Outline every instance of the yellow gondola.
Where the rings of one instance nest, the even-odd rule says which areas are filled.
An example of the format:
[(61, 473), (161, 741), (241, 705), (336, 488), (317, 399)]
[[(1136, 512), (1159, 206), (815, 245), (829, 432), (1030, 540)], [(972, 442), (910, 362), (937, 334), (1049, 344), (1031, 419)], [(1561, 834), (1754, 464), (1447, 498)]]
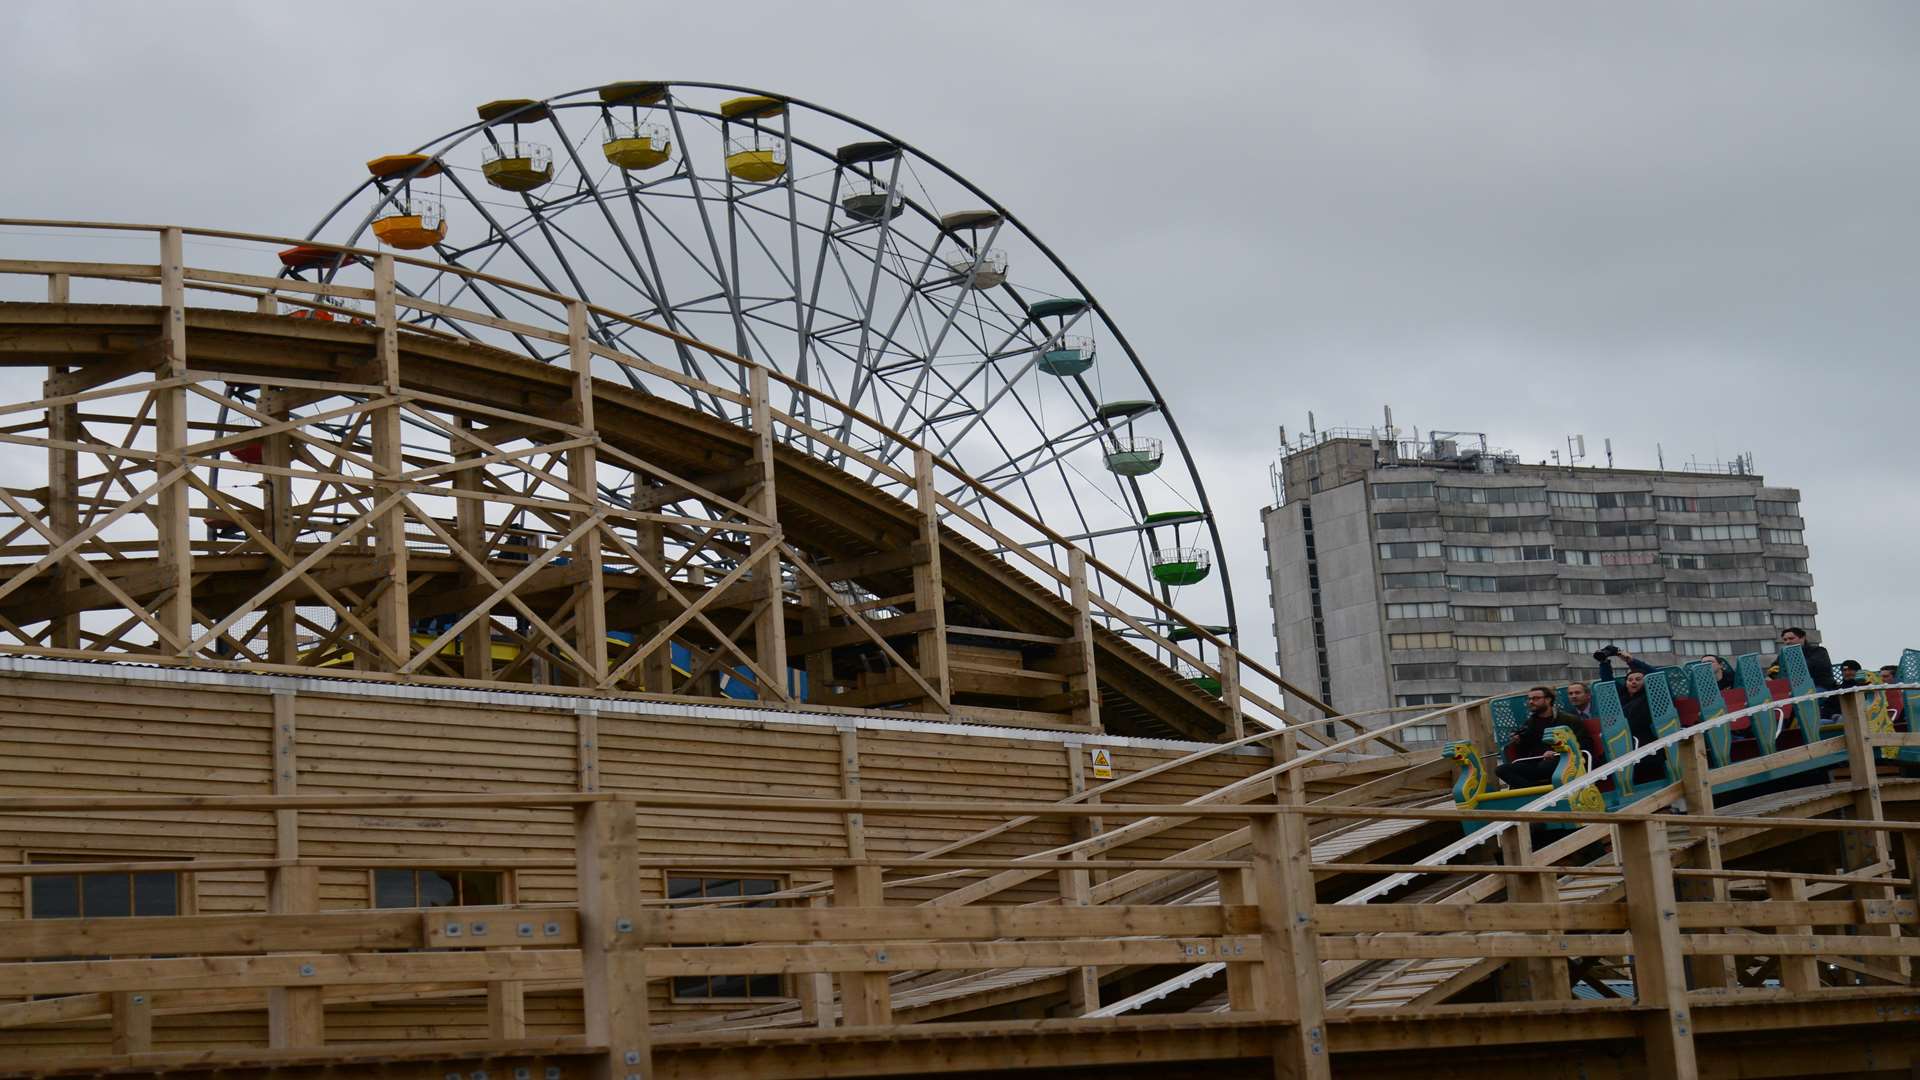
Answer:
[(549, 148), (541, 144), (516, 141), (489, 147), (483, 155), (482, 172), (488, 182), (501, 189), (516, 192), (530, 191), (551, 182), (553, 175), (552, 155)]
[(664, 126), (609, 119), (609, 136), (603, 143), (603, 153), (609, 162), (622, 169), (636, 171), (653, 168), (668, 161), (673, 144)]
[(401, 192), (386, 206), (387, 213), (373, 222), (372, 231), (382, 243), (405, 250), (417, 250), (430, 247), (445, 239), (447, 228), (444, 206), (437, 200), (413, 197), (410, 186), (413, 180), (439, 175), (443, 170), (442, 162), (428, 155), (411, 153), (381, 156), (367, 162), (368, 171), (377, 180), (398, 180)]
[(780, 146), (767, 146), (735, 145), (726, 156), (726, 170), (735, 178), (750, 182), (763, 183), (777, 179), (787, 171), (786, 150)]

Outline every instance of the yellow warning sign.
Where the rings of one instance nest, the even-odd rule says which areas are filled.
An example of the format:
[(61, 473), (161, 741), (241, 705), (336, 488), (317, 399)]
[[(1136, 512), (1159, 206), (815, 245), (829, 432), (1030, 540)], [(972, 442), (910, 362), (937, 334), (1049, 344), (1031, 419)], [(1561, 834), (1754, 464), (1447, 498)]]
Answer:
[(1092, 748), (1091, 753), (1092, 773), (1095, 779), (1113, 779), (1113, 768), (1109, 750), (1102, 748)]

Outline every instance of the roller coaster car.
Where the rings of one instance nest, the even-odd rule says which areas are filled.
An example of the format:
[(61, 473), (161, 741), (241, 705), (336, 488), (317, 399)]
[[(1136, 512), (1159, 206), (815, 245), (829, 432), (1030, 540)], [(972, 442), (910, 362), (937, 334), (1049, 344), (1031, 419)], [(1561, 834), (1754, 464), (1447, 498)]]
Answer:
[[(1558, 758), (1550, 784), (1521, 788), (1499, 789), (1493, 788), (1476, 746), (1470, 741), (1453, 742), (1444, 749), (1444, 756), (1454, 761), (1459, 771), (1453, 791), (1456, 806), (1461, 809), (1485, 809), (1514, 810), (1588, 772), (1588, 763), (1572, 727), (1556, 726), (1545, 733), (1550, 752)], [(1603, 812), (1609, 808), (1601, 792), (1595, 788), (1589, 787), (1574, 793), (1571, 806), (1565, 798), (1546, 808), (1553, 811)], [(1469, 820), (1462, 823), (1463, 832), (1469, 835), (1486, 826), (1489, 822)], [(1545, 825), (1553, 830), (1570, 831), (1577, 825)]]

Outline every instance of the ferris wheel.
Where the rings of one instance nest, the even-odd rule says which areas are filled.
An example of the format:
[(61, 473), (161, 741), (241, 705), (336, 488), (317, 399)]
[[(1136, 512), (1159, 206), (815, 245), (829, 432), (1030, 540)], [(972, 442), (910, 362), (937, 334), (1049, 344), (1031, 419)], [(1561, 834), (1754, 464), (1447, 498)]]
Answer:
[[(1190, 615), (1221, 620), (1215, 631), (1233, 634), (1231, 592), (1212, 509), (1179, 429), (1141, 359), (1079, 278), (1011, 213), (952, 169), (895, 137), (843, 114), (778, 94), (714, 83), (622, 82), (551, 97), (486, 102), (473, 122), (407, 150), (370, 159), (365, 179), (313, 227), (308, 239), (365, 248), (379, 244), (472, 271), (542, 286), (731, 352), (823, 392), (956, 464), (978, 483), (947, 494), (993, 522), (1008, 540), (1064, 566), (1065, 552), (981, 494), (988, 489)], [(520, 322), (566, 325), (565, 310), (540, 307), (525, 294), (404, 264), (396, 286), (410, 294)], [(701, 382), (745, 389), (742, 371), (683, 344), (658, 360)], [(594, 316), (587, 331), (607, 349), (660, 351), (659, 341), (629, 324)], [(552, 344), (422, 317), (431, 326), (556, 360)], [(643, 388), (727, 416), (719, 398), (665, 378)], [(325, 278), (336, 262), (324, 250), (283, 256), (286, 274)], [(872, 470), (823, 443), (807, 449), (865, 478)], [(810, 400), (797, 392), (780, 406), (805, 417)], [(873, 450), (897, 456), (899, 443)]]

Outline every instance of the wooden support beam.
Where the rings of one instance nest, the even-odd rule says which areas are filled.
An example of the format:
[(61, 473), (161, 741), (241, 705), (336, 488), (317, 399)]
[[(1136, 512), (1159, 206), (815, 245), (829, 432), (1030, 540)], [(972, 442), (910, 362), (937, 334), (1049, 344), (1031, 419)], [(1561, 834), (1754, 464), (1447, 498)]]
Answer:
[(1221, 686), (1221, 699), (1227, 710), (1231, 739), (1244, 738), (1244, 718), (1241, 697), (1241, 664), (1238, 649), (1223, 645), (1218, 648), (1218, 664)]
[[(849, 1026), (871, 1026), (892, 1024), (892, 1007), (887, 975), (881, 971), (846, 971), (837, 976), (844, 1023)], [(842, 908), (878, 908), (884, 904), (880, 867), (863, 867), (836, 868), (833, 872), (833, 890), (834, 906)]]
[(1096, 653), (1086, 555), (1075, 547), (1069, 551), (1069, 596), (1074, 609), (1071, 643), (1066, 648), (1072, 670), (1069, 686), (1077, 700), (1071, 714), (1074, 724), (1098, 732), (1104, 732), (1100, 717), (1100, 703), (1096, 664)]
[[(1564, 957), (1547, 956), (1524, 958), (1507, 963), (1501, 970), (1502, 1000), (1527, 1001), (1566, 1001), (1572, 998), (1569, 964)], [(1508, 903), (1552, 906), (1558, 903), (1558, 887), (1555, 875), (1535, 873), (1517, 873), (1506, 876)], [(1505, 830), (1499, 837), (1502, 865), (1523, 867), (1530, 866), (1535, 863), (1529, 830), (1522, 828)]]
[(622, 798), (585, 804), (575, 808), (577, 880), (581, 942), (582, 1000), (586, 1042), (606, 1050), (594, 1060), (589, 1076), (596, 1080), (652, 1076), (645, 949), (660, 913), (642, 904), (640, 867), (638, 863), (638, 817), (633, 803)]
[[(1236, 1012), (1259, 1013), (1265, 1011), (1264, 984), (1257, 965), (1244, 962), (1228, 962), (1226, 968), (1229, 1010)], [(1256, 904), (1258, 891), (1254, 872), (1250, 867), (1217, 871), (1221, 905), (1235, 907)]]
[(1326, 1007), (1318, 934), (1313, 921), (1316, 901), (1311, 868), (1311, 847), (1303, 816), (1279, 812), (1251, 816), (1249, 827), (1263, 958), (1258, 973), (1268, 1018), (1286, 1025), (1274, 1032), (1274, 1073), (1277, 1080), (1331, 1080), (1330, 1054), (1327, 1046)]
[[(754, 593), (761, 610), (754, 622), (755, 662), (775, 685), (760, 687), (760, 700), (789, 702), (784, 590), (779, 551), (770, 551), (753, 571)], [(749, 385), (753, 459), (760, 473), (749, 487), (746, 505), (764, 521), (778, 523), (774, 434), (766, 368), (755, 365), (751, 370)], [(771, 532), (755, 532), (750, 543), (756, 556), (769, 546), (777, 549), (784, 539), (778, 528)]]
[(142, 1053), (152, 1050), (152, 995), (146, 992), (120, 991), (109, 995), (111, 1015), (111, 1049), (114, 1054)]
[[(493, 674), (491, 617), (484, 615), (470, 624), (460, 635), (461, 669), (464, 678), (489, 681)], [(490, 560), (493, 554), (486, 549), (486, 502), (477, 497), (455, 499), (455, 537), (460, 545), (482, 562)], [(482, 477), (479, 469), (465, 467), (452, 474), (452, 485), (456, 491), (478, 494), (482, 491)], [(484, 596), (493, 590), (483, 583), (479, 568), (463, 562), (458, 572), (462, 590)], [(471, 443), (454, 438), (452, 445), (455, 463), (479, 458), (485, 452)], [(462, 418), (459, 423), (461, 431), (470, 431), (474, 427), (472, 419)]]
[[(324, 1004), (321, 987), (275, 986), (267, 991), (269, 1046), (278, 1049), (321, 1046), (324, 1042)], [(272, 791), (277, 796), (298, 795), (298, 699), (293, 691), (276, 691), (271, 694), (273, 717), (272, 739), (273, 761)], [(267, 872), (269, 912), (278, 915), (304, 915), (319, 911), (318, 868), (311, 866), (282, 866)], [(298, 809), (275, 809), (275, 859), (289, 862), (300, 858), (299, 817)]]
[(928, 711), (950, 713), (953, 688), (949, 670), (945, 586), (941, 563), (939, 507), (932, 454), (923, 448), (914, 451), (915, 484), (918, 537), (915, 546), (924, 551), (924, 557), (913, 566), (913, 602), (915, 612), (929, 615), (932, 623), (915, 637), (915, 659), (922, 677), (938, 694), (927, 702)]
[[(379, 591), (374, 629), (388, 652), (406, 659), (412, 652), (408, 555), (405, 533), (406, 508), (395, 500), (378, 515), (371, 527), (374, 549), (383, 587)], [(376, 258), (374, 280), (375, 325), (378, 333), (376, 355), (383, 389), (390, 400), (402, 391), (393, 256), (384, 253)], [(405, 471), (401, 403), (375, 405), (371, 419), (374, 468), (379, 476), (392, 481)], [(375, 485), (380, 498), (385, 499), (406, 490), (390, 481)], [(371, 658), (372, 649), (355, 649), (356, 660)]]
[[(1100, 1007), (1100, 987), (1097, 967), (1083, 965), (1071, 970), (1067, 975), (1068, 1005), (1071, 1015), (1084, 1015)], [(1062, 906), (1070, 909), (1091, 907), (1091, 878), (1088, 870), (1084, 868), (1064, 869), (1058, 874), (1058, 886)], [(1062, 746), (1066, 761), (1070, 795), (1077, 795), (1086, 790), (1085, 750), (1082, 745), (1070, 742)], [(1089, 838), (1088, 819), (1076, 818), (1070, 822), (1073, 839), (1077, 841)], [(1070, 857), (1074, 863), (1084, 863), (1087, 857), (1077, 848)]]
[[(574, 590), (574, 645), (589, 670), (583, 685), (596, 688), (608, 671), (606, 592), (600, 529), (587, 529), (575, 542), (571, 558), (585, 574)], [(586, 304), (577, 300), (568, 303), (568, 332), (571, 373), (569, 420), (588, 431), (596, 431), (592, 366)], [(567, 450), (567, 477), (577, 497), (593, 495), (598, 503), (598, 454), (595, 442)], [(575, 527), (585, 520), (585, 510), (572, 516)]]
[(1617, 827), (1619, 857), (1623, 868), (1638, 1003), (1649, 1010), (1641, 1019), (1648, 1076), (1663, 1080), (1691, 1080), (1698, 1075), (1692, 1021), (1688, 1009), (1685, 962), (1665, 823), (1653, 820), (1621, 821)]
[[(159, 623), (181, 643), (177, 655), (184, 655), (193, 635), (191, 516), (186, 482), (178, 476), (157, 493), (155, 524), (159, 567), (167, 580), (166, 592), (157, 612)], [(162, 300), (161, 378), (172, 380), (184, 379), (187, 367), (184, 260), (181, 229), (172, 227), (160, 231), (160, 268)], [(162, 476), (185, 468), (185, 448), (191, 441), (187, 423), (186, 384), (176, 381), (156, 391), (155, 464)]]
[[(1711, 814), (1714, 806), (1708, 779), (1710, 765), (1704, 738), (1693, 738), (1682, 743), (1682, 784), (1689, 813)], [(1693, 956), (1687, 959), (1693, 985), (1700, 988), (1725, 988), (1738, 986), (1733, 957)], [(1684, 901), (1724, 903), (1728, 900), (1727, 878), (1714, 876), (1677, 878), (1675, 884), (1677, 898)], [(1687, 855), (1687, 866), (1717, 872), (1723, 868), (1721, 831), (1709, 828), (1700, 830)]]
[[(261, 460), (270, 470), (260, 480), (263, 496), (264, 533), (281, 552), (294, 550), (297, 533), (291, 467), (293, 463), (293, 439), (284, 429), (264, 437), (261, 447)], [(296, 602), (284, 594), (267, 605), (268, 637), (267, 656), (275, 664), (294, 664), (300, 662)], [(277, 422), (286, 422), (291, 412), (287, 394), (278, 388), (262, 391), (259, 401), (261, 412)]]
[[(80, 531), (79, 453), (74, 447), (80, 443), (82, 435), (78, 403), (69, 402), (48, 407), (46, 419), (49, 442), (48, 455), (47, 520), (62, 542)], [(57, 616), (52, 620), (50, 642), (55, 648), (81, 648), (80, 617), (76, 612)], [(60, 595), (71, 595), (81, 587), (82, 572), (64, 559), (57, 567), (57, 587)], [(43, 396), (57, 397), (52, 381), (60, 372), (61, 368), (49, 367)]]

